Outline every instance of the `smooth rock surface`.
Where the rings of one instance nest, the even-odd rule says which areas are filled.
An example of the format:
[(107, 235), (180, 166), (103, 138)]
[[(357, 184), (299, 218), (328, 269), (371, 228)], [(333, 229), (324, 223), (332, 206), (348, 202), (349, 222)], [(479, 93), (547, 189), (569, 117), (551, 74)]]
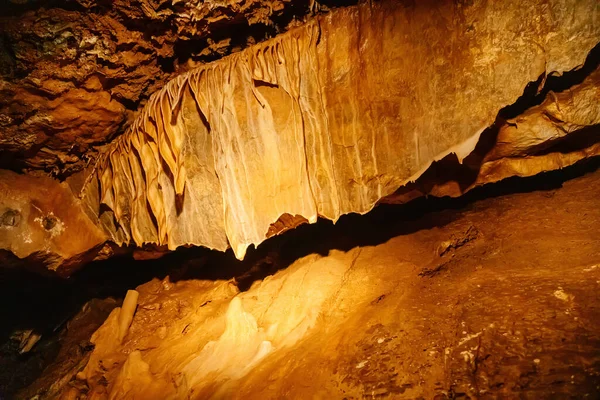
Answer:
[[(318, 216), (334, 220), (347, 213), (364, 213), (406, 183), (417, 179), (432, 163), (454, 152), (460, 162), (474, 150), (482, 132), (493, 124), (500, 109), (516, 101), (530, 82), (580, 67), (600, 38), (599, 7), (596, 1), (551, 0), (525, 3), (477, 1), (469, 4), (426, 1), (409, 6), (392, 1), (364, 4), (337, 10), (276, 38), (179, 76), (154, 96), (126, 134), (116, 140), (101, 158), (82, 193), (92, 218), (97, 218), (116, 244), (166, 244), (170, 249), (190, 244), (223, 250), (230, 246), (241, 259), (250, 245), (257, 245), (271, 235), (283, 215), (299, 216), (314, 223)], [(584, 155), (538, 168), (542, 170), (556, 168), (597, 153), (597, 146)], [(501, 135), (515, 136), (506, 128)], [(513, 165), (516, 175), (525, 174)]]
[(14, 264), (44, 271), (43, 267), (63, 275), (69, 275), (74, 268), (92, 260), (95, 256), (93, 249), (98, 250), (107, 239), (104, 233), (84, 213), (81, 204), (73, 194), (67, 184), (59, 182), (49, 177), (36, 177), (16, 174), (10, 171), (0, 170), (0, 259), (4, 267)]

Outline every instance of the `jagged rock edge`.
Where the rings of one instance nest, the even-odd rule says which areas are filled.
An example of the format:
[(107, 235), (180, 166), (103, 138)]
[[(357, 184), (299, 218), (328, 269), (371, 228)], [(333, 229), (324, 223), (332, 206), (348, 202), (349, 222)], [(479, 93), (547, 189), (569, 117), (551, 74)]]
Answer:
[[(262, 51), (274, 48), (281, 44), (282, 38), (278, 37), (269, 41), (189, 72), (168, 83), (161, 91), (153, 95), (140, 116), (134, 123), (126, 134), (118, 138), (110, 148), (106, 155), (100, 158), (82, 192), (82, 196), (86, 196), (86, 189), (98, 170), (103, 170), (102, 175), (97, 177), (100, 188), (100, 203), (107, 204), (115, 214), (115, 220), (123, 229), (125, 237), (120, 239), (113, 236), (112, 240), (121, 245), (132, 241), (139, 245), (146, 243), (162, 244), (169, 243), (169, 248), (174, 248), (169, 242), (169, 238), (161, 222), (164, 217), (164, 210), (157, 204), (153, 205), (149, 199), (148, 172), (144, 167), (144, 181), (146, 201), (156, 221), (157, 241), (142, 240), (133, 229), (126, 229), (121, 219), (122, 215), (113, 202), (117, 191), (112, 174), (113, 166), (126, 161), (119, 154), (131, 155), (134, 148), (137, 152), (138, 161), (143, 165), (143, 161), (139, 156), (140, 150), (135, 140), (144, 135), (149, 135), (144, 126), (162, 121), (167, 124), (175, 117), (182, 100), (182, 94), (188, 87), (195, 94), (191, 81), (195, 78), (197, 83), (207, 71), (222, 67), (226, 69), (244, 57), (248, 57), (247, 61), (252, 62), (252, 58)], [(168, 167), (175, 190), (175, 194), (180, 195), (185, 188), (185, 167), (180, 156), (182, 143), (177, 143), (177, 138), (171, 137), (167, 134), (168, 129), (165, 124), (165, 133), (157, 128), (154, 139), (155, 160), (160, 169), (162, 163)], [(414, 181), (424, 173), (434, 162), (442, 159), (452, 153), (456, 154), (460, 162), (474, 150), (483, 132), (489, 124), (480, 129), (468, 139), (437, 155), (416, 173), (403, 181), (397, 188)], [(237, 258), (243, 258), (246, 248), (251, 244), (259, 245), (260, 241), (251, 243), (242, 243), (242, 248), (233, 248)], [(319, 33), (319, 24), (317, 20), (295, 30), (295, 32), (309, 28)], [(356, 211), (361, 214), (368, 212), (377, 204), (376, 200), (365, 210)], [(136, 180), (130, 180), (130, 185), (137, 191)], [(185, 244), (201, 245), (212, 248), (205, 243), (189, 243)], [(316, 221), (316, 215), (308, 218), (311, 223)], [(393, 191), (381, 195), (381, 198), (390, 195)], [(231, 247), (231, 238), (226, 234), (229, 245)], [(126, 167), (132, 168), (131, 160)], [(337, 221), (338, 216), (330, 219)], [(294, 35), (291, 30), (288, 35)], [(509, 104), (503, 104), (501, 108)], [(313, 197), (313, 203), (317, 200)], [(113, 185), (107, 184), (112, 181)]]
[[(167, 233), (161, 229), (164, 211), (157, 203), (154, 208), (148, 198), (148, 172), (144, 168), (146, 195), (147, 203), (152, 211), (156, 210), (153, 216), (158, 223), (156, 227), (159, 235), (158, 241), (137, 240), (132, 228), (127, 229), (119, 222), (120, 218), (114, 205), (116, 194), (113, 185), (108, 184), (112, 179), (113, 165), (117, 162), (124, 162), (123, 156), (116, 160), (119, 154), (129, 155), (136, 149), (136, 158), (143, 166), (139, 146), (134, 141), (136, 136), (150, 136), (145, 126), (149, 124), (157, 125), (156, 121), (166, 121), (164, 117), (164, 105), (168, 104), (167, 110), (171, 118), (175, 117), (182, 101), (182, 94), (188, 86), (194, 94), (191, 79), (199, 80), (208, 70), (219, 68), (230, 68), (230, 64), (234, 63), (247, 56), (250, 52), (255, 53), (249, 59), (266, 50), (278, 46), (286, 35), (282, 35), (260, 44), (207, 65), (202, 66), (179, 76), (169, 82), (159, 91), (151, 96), (147, 104), (125, 134), (115, 139), (106, 152), (100, 156), (92, 171), (88, 177), (79, 198), (85, 196), (91, 180), (97, 178), (102, 188), (100, 195), (101, 203), (110, 207), (115, 212), (116, 222), (122, 227), (127, 240), (121, 241), (113, 236), (113, 240), (120, 245), (134, 243), (139, 246), (146, 244), (162, 245), (168, 242)], [(155, 154), (156, 160), (169, 167), (177, 195), (182, 194), (185, 186), (185, 170), (180, 157), (181, 148), (176, 147), (166, 131), (156, 126), (156, 137), (151, 137), (159, 150)], [(416, 180), (434, 163), (453, 153), (461, 161), (472, 152), (486, 127), (482, 128), (465, 142), (454, 146), (434, 158), (415, 174), (405, 180), (399, 187)], [(302, 30), (310, 30), (313, 38), (320, 36), (320, 26), (318, 20), (313, 20), (305, 25), (290, 31), (289, 35)], [(370, 212), (377, 204), (376, 200), (365, 210), (357, 212), (362, 215)], [(245, 248), (243, 252), (235, 251), (237, 257), (243, 259), (245, 252)], [(137, 187), (137, 180), (130, 180), (131, 186)], [(316, 223), (316, 217), (308, 218), (309, 223)], [(194, 243), (186, 243), (186, 245), (201, 245), (212, 248), (204, 244)], [(95, 174), (100, 170), (105, 171), (98, 178)], [(339, 220), (340, 213), (333, 221)], [(390, 190), (384, 197), (394, 192)], [(163, 116), (159, 115), (162, 110)], [(250, 243), (256, 245), (260, 243)]]

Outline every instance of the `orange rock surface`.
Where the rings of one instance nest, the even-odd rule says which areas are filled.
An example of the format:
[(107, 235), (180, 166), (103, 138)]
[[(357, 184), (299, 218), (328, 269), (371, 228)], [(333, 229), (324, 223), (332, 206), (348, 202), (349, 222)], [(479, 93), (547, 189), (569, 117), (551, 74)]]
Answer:
[[(598, 289), (600, 285), (600, 208), (596, 207), (600, 190), (600, 171), (564, 183), (563, 187), (485, 199), (461, 208), (424, 214), (408, 222), (389, 209), (378, 217), (344, 218), (342, 227), (323, 223), (296, 234), (284, 248), (297, 250), (302, 256), (276, 266), (282, 269), (264, 279), (258, 279), (245, 291), (239, 292), (234, 281), (185, 278), (176, 281), (156, 279), (139, 286), (139, 304), (125, 341), (119, 341), (118, 317), (121, 311), (117, 308), (91, 339), (96, 345), (81, 381), (72, 385), (90, 398), (129, 399), (205, 399), (358, 398), (376, 396), (395, 398), (450, 398), (455, 395), (514, 398), (583, 397), (597, 393), (600, 356), (597, 333), (600, 328)], [(219, 263), (204, 268), (221, 268)]]
[[(424, 1), (407, 8), (393, 1), (360, 5), (337, 10), (278, 37), (177, 77), (154, 96), (126, 134), (116, 140), (97, 164), (83, 192), (90, 211), (117, 244), (166, 244), (170, 249), (190, 244), (223, 250), (230, 246), (241, 259), (250, 245), (257, 245), (270, 236), (282, 215), (296, 215), (314, 223), (319, 216), (336, 221), (341, 214), (368, 212), (379, 200), (419, 177), (432, 163), (454, 152), (460, 162), (474, 150), (482, 132), (493, 124), (500, 109), (515, 102), (531, 81), (579, 68), (600, 37), (598, 25), (592, 22), (598, 11), (594, 1), (555, 0), (548, 7), (534, 2), (475, 3), (468, 5)], [(524, 167), (507, 160), (500, 176), (531, 174), (522, 169), (552, 170), (597, 153), (596, 145), (582, 154), (564, 156), (551, 153), (548, 163)], [(581, 126), (598, 124), (597, 105), (587, 99), (575, 106), (579, 113), (588, 113)], [(496, 161), (487, 158), (481, 180), (495, 180)], [(506, 126), (499, 137), (515, 137)], [(595, 76), (588, 97), (597, 95)], [(517, 136), (534, 132), (520, 129)], [(551, 98), (542, 107), (550, 107)]]

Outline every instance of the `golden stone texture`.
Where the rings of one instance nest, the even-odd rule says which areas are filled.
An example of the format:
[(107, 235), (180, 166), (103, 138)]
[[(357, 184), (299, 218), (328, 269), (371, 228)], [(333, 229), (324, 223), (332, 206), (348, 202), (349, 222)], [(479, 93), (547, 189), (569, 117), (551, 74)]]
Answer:
[[(126, 134), (118, 138), (98, 162), (82, 193), (92, 218), (96, 217), (116, 244), (167, 244), (170, 249), (189, 244), (224, 250), (230, 246), (241, 259), (250, 244), (257, 245), (270, 236), (282, 215), (302, 217), (313, 223), (319, 216), (336, 221), (343, 213), (366, 213), (381, 199), (422, 174), (434, 162), (454, 152), (460, 162), (474, 150), (481, 133), (493, 124), (500, 109), (517, 101), (527, 84), (544, 75), (560, 74), (580, 67), (600, 37), (600, 28), (597, 23), (599, 7), (596, 1), (555, 0), (527, 2), (473, 2), (468, 4), (428, 1), (410, 5), (389, 1), (339, 9), (276, 38), (179, 76), (154, 96)], [(569, 159), (540, 167), (544, 171), (577, 161)], [(514, 138), (508, 126), (499, 135)], [(520, 127), (516, 136), (534, 132)], [(585, 156), (597, 154), (597, 146)], [(488, 169), (496, 162), (489, 157)], [(593, 118), (582, 125), (597, 123)], [(501, 177), (512, 175), (505, 169)], [(551, 99), (539, 107), (548, 107)]]
[(65, 2), (8, 0), (0, 2), (0, 167), (15, 170), (44, 170), (62, 178), (82, 170), (97, 154), (98, 148), (122, 133), (151, 94), (161, 88), (167, 81), (197, 62), (205, 62), (241, 49), (264, 39), (265, 35), (284, 30), (294, 14), (300, 19), (316, 10), (307, 3), (288, 0), (232, 0), (227, 2), (211, 0), (76, 0)]
[(60, 274), (67, 275), (72, 271), (72, 267), (91, 261), (94, 257), (91, 249), (101, 247), (106, 240), (106, 236), (85, 214), (80, 203), (73, 195), (67, 184), (58, 182), (48, 177), (36, 177), (18, 174), (0, 169), (0, 234), (0, 260), (4, 267), (20, 261), (13, 256), (25, 260), (25, 265), (31, 268), (39, 268), (41, 265)]
[[(137, 287), (140, 301), (124, 341), (118, 323), (125, 311), (117, 307), (90, 340), (96, 345), (78, 382), (63, 387), (89, 399), (334, 399), (351, 398), (448, 399), (451, 392), (466, 398), (585, 398), (597, 392), (600, 369), (597, 332), (600, 328), (598, 289), (600, 277), (600, 209), (596, 203), (600, 192), (600, 170), (564, 183), (562, 188), (511, 194), (471, 203), (469, 207), (430, 212), (409, 222), (400, 218), (372, 219), (368, 215), (337, 227), (325, 223), (288, 241), (295, 248), (306, 246), (305, 256), (277, 266), (280, 270), (262, 279), (258, 273), (252, 286), (240, 293), (234, 281), (192, 279), (198, 271), (180, 279), (156, 278)], [(340, 239), (349, 244), (345, 251), (332, 248)], [(217, 261), (214, 268), (224, 267)]]

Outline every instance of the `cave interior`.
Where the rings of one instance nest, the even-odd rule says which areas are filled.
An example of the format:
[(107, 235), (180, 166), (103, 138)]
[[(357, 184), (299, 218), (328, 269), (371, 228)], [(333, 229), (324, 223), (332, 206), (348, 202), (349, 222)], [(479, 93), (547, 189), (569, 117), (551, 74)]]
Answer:
[(422, 0), (2, 0), (0, 10), (0, 399), (507, 399), (600, 399), (600, 4), (595, 0)]

